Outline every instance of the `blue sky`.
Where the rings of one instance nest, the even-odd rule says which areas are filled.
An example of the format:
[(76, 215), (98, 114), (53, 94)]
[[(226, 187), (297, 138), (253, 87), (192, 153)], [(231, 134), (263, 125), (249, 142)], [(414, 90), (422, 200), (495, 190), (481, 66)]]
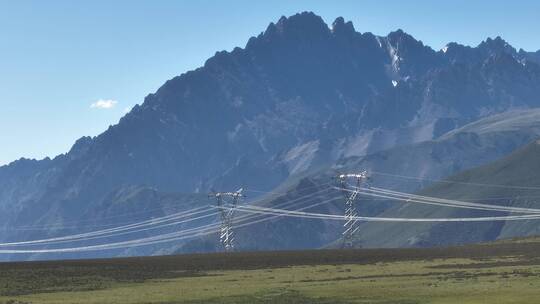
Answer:
[(86, 135), (97, 135), (116, 122), (133, 105), (141, 102), (147, 94), (153, 92), (168, 79), (199, 66), (217, 51), (245, 45), (249, 37), (263, 31), (269, 22), (277, 20), (280, 16), (308, 10), (320, 15), (330, 24), (338, 15), (352, 21), (358, 31), (385, 35), (399, 27), (437, 50), (452, 41), (475, 46), (487, 37), (501, 36), (514, 46), (528, 50), (540, 50), (540, 1), (310, 1), (210, 1), (204, 0), (178, 1), (121, 1), (54, 1), (0, 0), (0, 166), (21, 157), (40, 158), (66, 152), (77, 138)]

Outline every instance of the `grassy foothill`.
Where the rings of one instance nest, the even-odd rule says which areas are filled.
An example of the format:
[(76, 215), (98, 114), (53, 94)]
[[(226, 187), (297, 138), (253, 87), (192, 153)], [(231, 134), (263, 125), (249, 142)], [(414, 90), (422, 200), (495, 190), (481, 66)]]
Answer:
[(523, 239), (487, 244), (448, 248), (422, 249), (330, 250), (293, 252), (275, 252), (189, 255), (175, 256), (100, 260), (5, 263), (0, 264), (0, 303), (127, 303), (315, 303), (402, 303), (537, 303), (540, 298), (540, 243), (537, 239)]

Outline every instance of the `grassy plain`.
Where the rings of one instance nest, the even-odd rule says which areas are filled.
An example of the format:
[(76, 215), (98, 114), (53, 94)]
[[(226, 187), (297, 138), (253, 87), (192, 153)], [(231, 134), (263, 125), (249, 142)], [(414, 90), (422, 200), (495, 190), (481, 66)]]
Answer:
[(95, 260), (14, 263), (0, 263), (0, 303), (193, 303), (315, 303), (378, 303), (382, 304), (445, 303), (540, 303), (540, 239), (528, 239), (459, 247), (430, 249), (340, 250), (187, 255), (159, 257)]

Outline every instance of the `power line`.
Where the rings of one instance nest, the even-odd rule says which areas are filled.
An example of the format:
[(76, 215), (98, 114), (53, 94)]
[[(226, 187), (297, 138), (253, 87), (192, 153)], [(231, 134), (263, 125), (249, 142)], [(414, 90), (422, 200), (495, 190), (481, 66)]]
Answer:
[[(385, 195), (393, 195), (392, 199), (402, 200), (406, 198), (406, 201), (421, 203), (438, 203), (438, 205), (443, 204), (450, 207), (459, 207), (463, 208), (483, 210), (500, 211), (518, 213), (540, 213), (540, 209), (515, 207), (497, 205), (493, 204), (486, 204), (467, 202), (456, 200), (438, 198), (407, 193), (395, 191), (375, 187), (363, 188), (359, 190), (367, 191), (362, 194), (369, 195), (376, 195), (368, 192), (373, 192)], [(382, 197), (379, 194), (378, 197)]]
[[(136, 239), (92, 245), (58, 248), (28, 249), (1, 249), (0, 253), (54, 253), (99, 250), (108, 250), (149, 245), (185, 239), (220, 232), (220, 242), (226, 251), (234, 250), (235, 245), (233, 227), (233, 217), (236, 209), (247, 214), (236, 217), (236, 228), (249, 226), (278, 217), (289, 217), (344, 221), (344, 239), (349, 247), (353, 236), (358, 229), (357, 221), (390, 222), (472, 222), (495, 221), (534, 220), (540, 219), (540, 209), (514, 207), (474, 203), (412, 194), (375, 187), (364, 187), (363, 183), (367, 180), (367, 173), (363, 172), (359, 174), (343, 174), (338, 176), (339, 187), (317, 186), (322, 188), (293, 199), (287, 199), (281, 203), (275, 204), (273, 208), (258, 206), (254, 205), (265, 200), (254, 201), (249, 205), (239, 205), (239, 200), (244, 197), (241, 190), (234, 192), (224, 192), (212, 193), (210, 196), (216, 199), (216, 207), (220, 212), (210, 212), (208, 208), (204, 206), (161, 217), (127, 225), (90, 232), (45, 239), (21, 242), (0, 243), (0, 247), (31, 246), (38, 246), (53, 245), (70, 242), (81, 242), (96, 239), (109, 238), (167, 227), (214, 216), (220, 215), (220, 223), (212, 223), (174, 232)], [(439, 206), (492, 211), (521, 213), (523, 215), (447, 218), (418, 218), (372, 217), (358, 216), (355, 206), (355, 202), (360, 194), (379, 198)], [(283, 208), (289, 208), (307, 201), (325, 191), (332, 188), (343, 192), (346, 206), (345, 214), (341, 215), (309, 212), (302, 211), (324, 204), (336, 201), (339, 197), (334, 197), (292, 210)], [(354, 181), (355, 185), (349, 185), (350, 179)], [(279, 193), (284, 196), (288, 193)]]
[[(44, 225), (30, 225), (14, 226), (10, 228), (6, 229), (0, 229), (2, 231), (33, 231), (37, 230), (64, 229), (97, 228), (115, 226), (120, 224), (125, 225), (138, 223), (131, 220), (132, 221), (117, 222), (108, 224), (94, 225), (82, 225), (66, 226), (66, 224), (73, 224), (89, 222), (95, 222), (95, 219), (82, 219), (78, 220), (63, 221), (62, 224)], [(164, 209), (171, 209), (169, 208), (155, 208), (151, 209), (147, 209), (143, 211), (126, 213), (110, 216), (102, 217), (98, 217), (101, 221), (142, 214), (147, 214), (151, 213), (155, 211), (164, 211)], [(181, 211), (175, 211), (174, 213), (183, 212)], [(196, 207), (199, 208), (204, 208), (202, 207)]]
[(394, 174), (386, 173), (382, 172), (370, 171), (370, 174), (377, 175), (407, 179), (411, 180), (428, 181), (436, 183), (440, 183), (459, 184), (476, 186), (487, 187), (501, 188), (505, 189), (526, 190), (540, 190), (540, 185), (539, 187), (531, 186), (517, 186), (497, 184), (479, 183), (470, 182), (454, 181), (446, 179), (446, 180), (426, 178), (424, 177), (410, 176)]
[(116, 232), (129, 230), (142, 227), (149, 226), (165, 222), (170, 221), (205, 212), (208, 212), (205, 210), (200, 210), (207, 207), (205, 206), (203, 207), (194, 208), (189, 210), (158, 218), (148, 220), (136, 223), (107, 229), (84, 233), (77, 234), (51, 238), (28, 241), (18, 242), (14, 242), (0, 243), (2, 247), (17, 245), (23, 245), (43, 243), (47, 243), (53, 241), (70, 240), (77, 239), (99, 235), (105, 235)]
[[(42, 244), (48, 245), (59, 244), (63, 243), (86, 242), (91, 240), (107, 238), (113, 238), (125, 235), (139, 233), (158, 229), (162, 229), (166, 227), (176, 226), (190, 222), (206, 218), (218, 216), (219, 212), (214, 212), (212, 213), (206, 214), (199, 216), (187, 218), (188, 219), (178, 221), (174, 221), (169, 223), (159, 224), (152, 226), (132, 230), (122, 231), (117, 232), (108, 234), (97, 235), (79, 238), (73, 238), (60, 240), (50, 241), (44, 243), (36, 244), (12, 244), (7, 247), (29, 246), (44, 245)], [(6, 246), (0, 246), (1, 248)]]
[[(356, 220), (379, 222), (472, 222), (495, 221), (522, 220), (535, 220), (540, 219), (540, 215), (522, 215), (518, 216), (502, 216), (480, 217), (444, 218), (406, 218), (384, 217), (371, 217), (357, 216)], [(245, 207), (241, 208), (241, 211), (264, 214), (276, 214), (285, 216), (314, 218), (345, 221), (349, 219), (342, 215), (336, 215), (320, 213), (316, 213), (296, 211), (282, 209), (258, 207), (253, 206), (251, 207)]]
[[(98, 245), (84, 246), (66, 248), (44, 249), (6, 249), (0, 250), (0, 254), (2, 253), (6, 254), (35, 253), (54, 253), (77, 252), (83, 251), (106, 250), (118, 249), (132, 247), (137, 247), (169, 242), (187, 239), (195, 237), (208, 235), (220, 231), (219, 224), (214, 223), (195, 228), (186, 229), (182, 231), (165, 234), (158, 236), (150, 237), (127, 241), (112, 243)], [(273, 216), (239, 224), (237, 227), (244, 227), (270, 220), (277, 216)], [(296, 199), (292, 201), (300, 201), (313, 195), (313, 193)], [(238, 218), (244, 220), (252, 217), (248, 215)], [(290, 205), (290, 201), (277, 205)]]
[[(117, 227), (113, 229), (108, 229), (100, 231), (96, 231), (89, 233), (72, 235), (55, 238), (37, 240), (21, 242), (16, 242), (0, 244), (2, 246), (16, 246), (27, 245), (31, 246), (37, 244), (42, 245), (48, 245), (68, 242), (83, 241), (104, 237), (111, 237), (143, 230), (148, 230), (165, 226), (178, 224), (182, 222), (186, 222), (214, 215), (217, 215), (217, 213), (208, 214), (193, 218), (193, 217), (183, 221), (177, 221), (170, 223), (166, 222), (178, 218), (182, 218), (206, 212), (208, 210), (199, 211), (207, 206), (203, 206), (157, 219), (148, 220), (153, 222), (149, 223), (146, 221), (122, 227)], [(322, 189), (300, 197), (277, 204), (276, 206), (283, 206), (285, 205), (292, 206), (302, 202), (304, 200), (318, 194), (326, 189)], [(166, 224), (155, 225), (164, 221)], [(147, 228), (137, 228), (138, 227), (144, 227), (146, 226), (151, 226)], [(243, 220), (246, 216), (238, 218)], [(190, 229), (182, 231), (191, 231)]]

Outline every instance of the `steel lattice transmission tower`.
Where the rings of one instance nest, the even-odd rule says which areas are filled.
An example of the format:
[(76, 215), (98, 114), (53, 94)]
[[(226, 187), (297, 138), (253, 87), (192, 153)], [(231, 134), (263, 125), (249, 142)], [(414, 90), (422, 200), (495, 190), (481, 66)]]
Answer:
[[(336, 178), (338, 185), (342, 191), (345, 199), (345, 211), (344, 209), (345, 217), (344, 230), (342, 234), (344, 242), (343, 245), (346, 248), (351, 248), (353, 245), (353, 239), (354, 235), (359, 229), (357, 217), (356, 202), (360, 189), (359, 188), (368, 180), (368, 175), (366, 171), (358, 173), (339, 174)], [(354, 184), (350, 184), (351, 180)]]
[(220, 229), (220, 241), (225, 251), (229, 252), (234, 250), (235, 245), (234, 242), (233, 219), (236, 207), (240, 199), (245, 197), (242, 192), (243, 190), (242, 188), (235, 192), (217, 192), (209, 194), (209, 197), (212, 197), (216, 199), (216, 204), (220, 211), (221, 224)]

